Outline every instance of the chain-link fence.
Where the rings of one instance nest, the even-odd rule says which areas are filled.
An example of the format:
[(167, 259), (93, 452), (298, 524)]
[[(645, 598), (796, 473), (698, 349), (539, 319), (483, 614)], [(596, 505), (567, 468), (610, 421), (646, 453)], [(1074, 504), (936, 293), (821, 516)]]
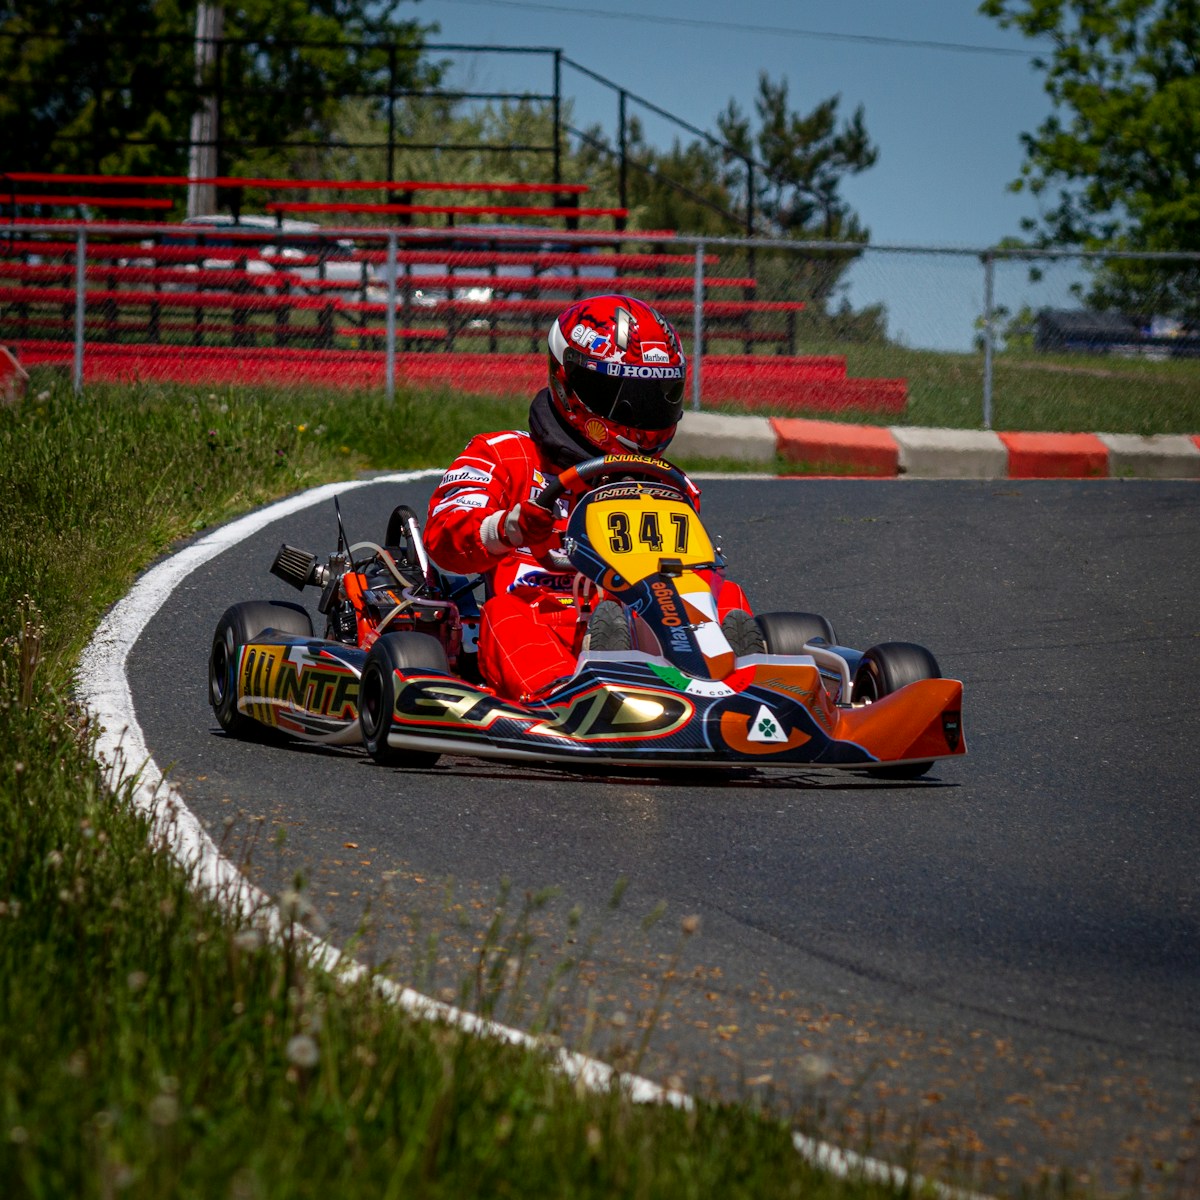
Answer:
[(28, 367), (52, 363), (70, 371), (76, 384), (99, 378), (274, 383), (312, 382), (347, 387), (431, 386), (496, 394), (529, 394), (544, 377), (544, 330), (570, 300), (604, 291), (628, 292), (653, 303), (677, 326), (692, 364), (690, 401), (694, 407), (914, 425), (1193, 433), (1200, 425), (1199, 255), (1090, 255), (808, 243), (520, 228), (324, 228), (311, 223), (244, 216), (172, 225), (29, 223), (0, 230), (0, 338)]

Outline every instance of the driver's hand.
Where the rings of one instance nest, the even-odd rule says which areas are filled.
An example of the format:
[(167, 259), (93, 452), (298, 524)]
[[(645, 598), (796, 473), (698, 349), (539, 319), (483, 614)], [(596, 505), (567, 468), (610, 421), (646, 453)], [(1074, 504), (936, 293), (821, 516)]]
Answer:
[(554, 531), (555, 514), (531, 502), (520, 502), (506, 513), (501, 525), (501, 537), (512, 547), (539, 545), (549, 540)]

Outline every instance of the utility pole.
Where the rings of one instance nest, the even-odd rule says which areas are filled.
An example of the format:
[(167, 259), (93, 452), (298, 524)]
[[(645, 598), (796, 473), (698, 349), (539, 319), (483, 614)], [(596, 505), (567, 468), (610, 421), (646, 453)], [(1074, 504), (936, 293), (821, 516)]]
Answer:
[(217, 150), (219, 117), (216, 92), (213, 86), (212, 69), (218, 58), (218, 49), (223, 30), (223, 9), (219, 3), (200, 1), (196, 13), (194, 79), (197, 86), (197, 106), (191, 119), (188, 176), (189, 180), (187, 210), (189, 216), (210, 215), (216, 211), (216, 185), (196, 182), (218, 176)]

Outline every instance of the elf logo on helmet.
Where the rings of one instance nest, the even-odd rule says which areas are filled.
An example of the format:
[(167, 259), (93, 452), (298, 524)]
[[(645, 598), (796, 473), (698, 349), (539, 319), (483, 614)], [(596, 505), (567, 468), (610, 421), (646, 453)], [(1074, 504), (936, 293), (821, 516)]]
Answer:
[(604, 353), (608, 346), (609, 338), (584, 324), (580, 323), (575, 325), (571, 332), (571, 340), (586, 352), (599, 355)]

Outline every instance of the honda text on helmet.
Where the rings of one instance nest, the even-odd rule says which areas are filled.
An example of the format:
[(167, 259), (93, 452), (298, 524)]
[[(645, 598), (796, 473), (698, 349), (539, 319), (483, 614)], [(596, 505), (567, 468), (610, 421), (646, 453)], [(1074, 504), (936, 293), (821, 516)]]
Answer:
[(549, 378), (552, 403), (559, 419), (599, 453), (660, 454), (670, 442), (682, 414), (686, 363), (676, 331), (654, 308), (629, 296), (611, 295), (584, 299), (566, 309), (549, 329)]

